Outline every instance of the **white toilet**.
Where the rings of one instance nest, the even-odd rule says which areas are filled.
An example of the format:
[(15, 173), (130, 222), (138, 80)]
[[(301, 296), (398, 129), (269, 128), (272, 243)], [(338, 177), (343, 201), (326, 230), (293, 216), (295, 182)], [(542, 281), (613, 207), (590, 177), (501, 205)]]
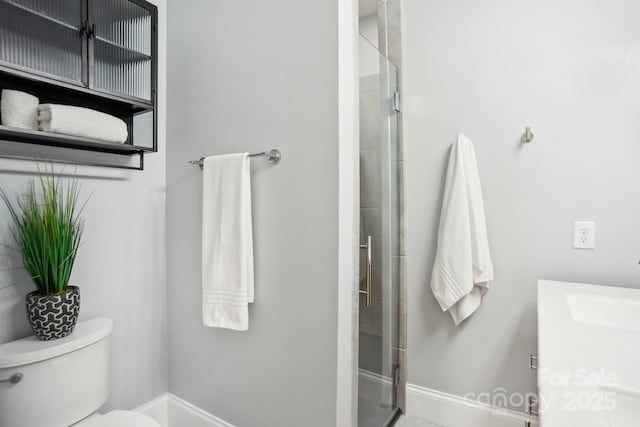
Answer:
[(0, 345), (0, 426), (5, 427), (118, 427), (160, 427), (158, 423), (146, 416), (135, 412), (117, 410), (101, 415), (96, 412), (108, 398), (109, 337), (112, 331), (113, 321), (107, 318), (99, 318), (78, 323), (72, 335), (55, 341), (40, 341), (34, 336)]

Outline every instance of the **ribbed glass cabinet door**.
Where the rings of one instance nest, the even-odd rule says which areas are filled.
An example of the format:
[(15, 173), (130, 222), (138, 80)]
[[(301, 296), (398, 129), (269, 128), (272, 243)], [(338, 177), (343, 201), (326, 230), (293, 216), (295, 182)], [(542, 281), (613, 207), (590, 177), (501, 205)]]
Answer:
[(83, 42), (82, 31), (83, 15), (82, 0), (0, 0), (0, 61), (10, 66), (27, 69), (79, 84), (83, 84)]
[(152, 101), (152, 94), (153, 16), (150, 10), (142, 7), (130, 0), (90, 0), (89, 9), (93, 24), (95, 25), (92, 50), (94, 67), (91, 83), (92, 87), (117, 94)]

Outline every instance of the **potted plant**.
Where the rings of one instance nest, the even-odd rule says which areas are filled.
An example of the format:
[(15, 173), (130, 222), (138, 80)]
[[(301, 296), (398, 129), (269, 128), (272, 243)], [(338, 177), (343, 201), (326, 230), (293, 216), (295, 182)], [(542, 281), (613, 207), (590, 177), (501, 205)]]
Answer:
[(13, 224), (11, 232), (21, 254), (24, 266), (34, 283), (37, 289), (26, 296), (26, 310), (31, 327), (38, 338), (42, 340), (52, 340), (64, 337), (72, 333), (77, 322), (79, 312), (80, 298), (79, 287), (69, 286), (69, 280), (82, 236), (84, 222), (79, 216), (82, 209), (78, 209), (79, 188), (75, 178), (64, 191), (60, 178), (52, 173), (39, 174), (39, 189), (32, 180), (28, 193), (17, 197), (15, 206), (4, 191), (0, 190), (0, 195), (8, 208)]

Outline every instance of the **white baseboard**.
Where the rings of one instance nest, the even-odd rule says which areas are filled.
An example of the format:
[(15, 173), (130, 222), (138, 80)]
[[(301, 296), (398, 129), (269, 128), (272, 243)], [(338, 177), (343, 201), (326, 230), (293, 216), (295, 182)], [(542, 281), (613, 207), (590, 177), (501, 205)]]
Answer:
[[(532, 427), (538, 426), (537, 418), (520, 412), (505, 409), (419, 386), (408, 384), (406, 397), (407, 415), (426, 420), (437, 425), (445, 427), (524, 427), (526, 421), (530, 421)], [(170, 393), (167, 393), (156, 398), (134, 410), (155, 419), (162, 427), (234, 427), (233, 425)], [(379, 402), (382, 392), (382, 398), (391, 393), (392, 385), (390, 379), (371, 372), (360, 370), (359, 377), (361, 398)]]
[(152, 418), (158, 422), (162, 427), (168, 427), (168, 394), (164, 394), (140, 406), (133, 411), (138, 412), (146, 415)]
[(134, 411), (142, 413), (154, 419), (163, 427), (234, 427), (233, 425), (170, 393), (166, 393), (150, 401), (135, 409)]
[(531, 426), (538, 426), (537, 418), (524, 413), (501, 408), (423, 387), (407, 383), (406, 406), (406, 412), (408, 416), (419, 418), (444, 427), (525, 427), (527, 421), (531, 421)]

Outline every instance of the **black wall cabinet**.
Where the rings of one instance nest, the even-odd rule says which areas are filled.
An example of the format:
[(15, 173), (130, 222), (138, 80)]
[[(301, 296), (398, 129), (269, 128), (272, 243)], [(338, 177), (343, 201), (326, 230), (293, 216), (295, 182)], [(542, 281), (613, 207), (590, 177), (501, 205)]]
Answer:
[(38, 96), (42, 102), (53, 102), (92, 108), (121, 118), (128, 124), (129, 138), (126, 144), (119, 145), (93, 140), (86, 140), (30, 131), (23, 132), (19, 130), (0, 126), (0, 139), (14, 141), (124, 154), (140, 154), (141, 158), (144, 151), (157, 151), (157, 28), (157, 7), (143, 0), (0, 0), (0, 88), (23, 90)]

